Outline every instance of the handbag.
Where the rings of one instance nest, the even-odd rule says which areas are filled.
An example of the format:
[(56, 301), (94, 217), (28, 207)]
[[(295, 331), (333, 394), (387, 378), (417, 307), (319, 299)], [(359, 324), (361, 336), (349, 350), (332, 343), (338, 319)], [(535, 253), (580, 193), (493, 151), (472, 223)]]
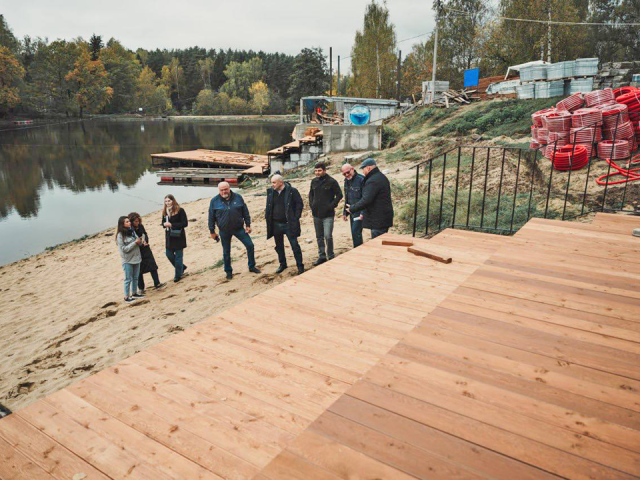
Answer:
[(172, 238), (177, 238), (181, 237), (182, 230), (178, 229), (169, 229), (169, 236)]

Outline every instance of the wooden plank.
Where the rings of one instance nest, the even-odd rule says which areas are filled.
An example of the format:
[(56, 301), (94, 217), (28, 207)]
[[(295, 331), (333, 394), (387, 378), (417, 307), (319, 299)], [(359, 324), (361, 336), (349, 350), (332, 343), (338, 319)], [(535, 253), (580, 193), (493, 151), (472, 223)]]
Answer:
[(82, 452), (81, 457), (108, 476), (115, 478), (127, 478), (133, 476), (138, 476), (152, 478), (171, 478), (171, 477), (140, 460), (135, 453), (126, 448), (121, 448), (95, 432), (79, 424), (68, 414), (57, 409), (45, 401), (39, 401), (14, 413), (73, 452)]
[[(264, 469), (262, 470), (260, 475), (268, 479), (277, 480), (298, 480), (302, 478), (310, 480), (335, 480), (341, 477), (335, 475), (315, 465), (288, 451), (283, 451), (279, 456)], [(255, 480), (260, 479), (259, 475)]]
[[(118, 420), (85, 400), (74, 394), (72, 389), (64, 389), (47, 397), (44, 401), (60, 411), (72, 412), (74, 421), (83, 427), (103, 437), (121, 449), (129, 451), (139, 459), (158, 471), (171, 478), (190, 478), (211, 479), (220, 477), (203, 468), (197, 463), (190, 460), (159, 443), (150, 437)], [(93, 390), (96, 384), (86, 385), (90, 382), (79, 382), (83, 385), (75, 384), (76, 389), (84, 388)], [(105, 397), (109, 397), (110, 390), (102, 390), (95, 393)], [(76, 453), (82, 455), (82, 451), (76, 449)], [(87, 445), (87, 450), (91, 447)]]
[(0, 478), (8, 480), (21, 479), (44, 479), (53, 478), (49, 474), (35, 463), (12, 447), (2, 439), (0, 439)]
[(345, 395), (338, 400), (330, 407), (329, 411), (346, 418), (396, 439), (407, 442), (455, 464), (462, 464), (476, 472), (492, 477), (527, 479), (553, 477), (540, 470), (499, 454), (475, 444), (465, 441), (447, 433), (433, 428), (405, 417), (354, 398), (349, 395)]
[(395, 246), (409, 247), (414, 245), (414, 241), (408, 241), (388, 240), (382, 240), (382, 245)]
[(442, 263), (448, 264), (452, 262), (452, 257), (444, 257), (427, 251), (421, 248), (413, 247), (407, 247), (407, 251), (416, 255), (432, 259)]
[[(56, 442), (16, 415), (10, 415), (0, 421), (0, 439), (5, 441), (15, 450), (36, 464), (51, 476), (61, 479), (72, 478), (77, 475), (86, 475), (82, 478), (91, 479), (104, 479), (108, 477), (60, 444)], [(0, 477), (4, 478), (1, 466), (0, 468)], [(0, 446), (0, 451), (5, 447)]]

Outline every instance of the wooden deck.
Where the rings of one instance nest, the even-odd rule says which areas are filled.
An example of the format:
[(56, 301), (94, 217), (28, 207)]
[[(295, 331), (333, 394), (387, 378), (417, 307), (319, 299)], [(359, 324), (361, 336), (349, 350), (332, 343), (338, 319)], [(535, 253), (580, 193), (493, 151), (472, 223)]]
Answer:
[(281, 459), (287, 458), (300, 435), (376, 364), (429, 313), (461, 284), (509, 238), (461, 232), (446, 232), (430, 240), (416, 240), (421, 245), (437, 245), (455, 260), (449, 266), (407, 253), (406, 248), (381, 245), (383, 236), (228, 310), (126, 360), (32, 404), (0, 420), (0, 478), (252, 478), (266, 467), (272, 479)]
[(159, 165), (179, 167), (216, 167), (237, 169), (240, 174), (253, 174), (262, 175), (269, 165), (268, 157), (265, 155), (249, 154), (237, 152), (221, 151), (202, 149), (197, 150), (156, 154), (151, 155), (153, 165)]
[(599, 214), (592, 225), (533, 219), (468, 278), (373, 367), (261, 472), (262, 478), (421, 478), (441, 477), (550, 478), (631, 478), (640, 476), (640, 239), (631, 236), (632, 228), (640, 226), (640, 219)]

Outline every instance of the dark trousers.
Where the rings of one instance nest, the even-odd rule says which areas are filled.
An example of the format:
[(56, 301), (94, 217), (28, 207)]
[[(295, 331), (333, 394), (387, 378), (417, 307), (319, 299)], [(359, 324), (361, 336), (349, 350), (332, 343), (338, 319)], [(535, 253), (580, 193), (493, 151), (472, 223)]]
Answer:
[(349, 219), (350, 221), (351, 231), (353, 243), (354, 248), (359, 246), (363, 244), (363, 237), (362, 233), (363, 231), (362, 220), (355, 221), (352, 215)]
[(249, 269), (255, 268), (256, 263), (254, 253), (254, 245), (250, 236), (243, 228), (241, 228), (233, 232), (220, 231), (219, 233), (222, 245), (223, 251), (224, 271), (230, 273), (232, 272), (231, 259), (231, 240), (234, 236), (240, 240), (246, 248), (248, 259), (248, 265)]
[(373, 239), (383, 234), (388, 232), (389, 228), (385, 228), (383, 229), (371, 229), (371, 238)]
[(289, 227), (286, 223), (274, 223), (274, 229), (275, 249), (278, 255), (280, 265), (287, 266), (287, 261), (285, 253), (284, 236), (286, 235), (292, 249), (296, 263), (299, 268), (304, 266), (301, 248), (296, 237), (291, 234)]
[[(160, 282), (157, 269), (149, 272), (150, 273), (153, 280), (154, 286), (159, 286)], [(145, 288), (145, 284), (144, 280), (143, 275), (141, 272), (138, 278), (138, 286), (139, 290), (144, 290)]]
[(173, 249), (166, 249), (166, 255), (168, 259), (175, 268), (174, 280), (178, 280), (182, 277), (184, 269), (183, 260), (183, 249), (171, 250)]
[[(323, 218), (313, 217), (318, 247), (318, 257), (325, 260), (334, 258), (333, 241), (332, 234), (334, 223), (334, 216)], [(326, 250), (325, 247), (325, 242), (326, 244)]]

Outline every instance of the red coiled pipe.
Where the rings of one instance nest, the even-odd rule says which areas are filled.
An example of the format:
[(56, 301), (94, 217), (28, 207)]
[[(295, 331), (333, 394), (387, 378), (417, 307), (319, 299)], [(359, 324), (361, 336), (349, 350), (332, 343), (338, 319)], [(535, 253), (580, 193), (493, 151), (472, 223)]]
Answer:
[(554, 150), (551, 146), (547, 147), (547, 156), (552, 162), (553, 167), (557, 170), (564, 171), (581, 169), (588, 164), (589, 158), (588, 152), (585, 146), (575, 144), (569, 144)]
[(584, 99), (582, 93), (576, 93), (555, 104), (558, 111), (565, 111), (572, 112), (579, 108), (581, 108), (584, 104)]
[(571, 118), (572, 122), (572, 126), (575, 128), (582, 127), (588, 127), (602, 124), (602, 111), (597, 108), (581, 108), (574, 112)]
[(590, 92), (584, 94), (584, 97), (587, 108), (588, 107), (605, 104), (616, 100), (614, 93), (612, 89), (608, 88), (603, 90), (597, 90)]
[(616, 140), (615, 143), (611, 140), (604, 140), (598, 144), (598, 157), (607, 160), (621, 160), (629, 157), (631, 153), (630, 144), (627, 140)]
[(568, 112), (558, 112), (554, 113), (550, 113), (542, 117), (543, 123), (546, 128), (551, 132), (563, 132), (567, 131), (571, 128), (572, 124), (572, 115)]

